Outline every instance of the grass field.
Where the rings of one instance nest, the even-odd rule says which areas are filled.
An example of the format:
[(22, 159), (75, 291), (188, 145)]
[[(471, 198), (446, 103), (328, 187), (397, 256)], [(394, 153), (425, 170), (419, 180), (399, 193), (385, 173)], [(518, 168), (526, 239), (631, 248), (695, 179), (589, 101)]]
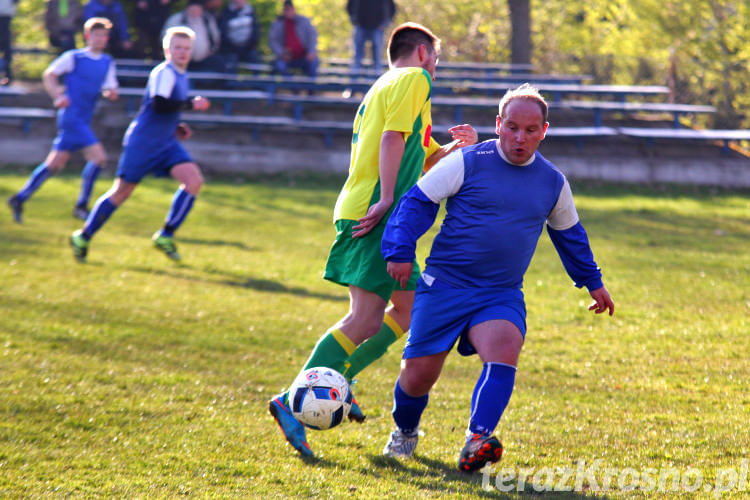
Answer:
[[(75, 264), (66, 237), (80, 225), (70, 215), (78, 187), (77, 177), (52, 178), (27, 205), (24, 225), (13, 224), (5, 206), (0, 221), (0, 498), (210, 498), (498, 498), (545, 494), (535, 489), (582, 486), (560, 498), (746, 498), (750, 485), (742, 482), (750, 455), (750, 197), (748, 192), (573, 184), (580, 213), (617, 309), (614, 318), (596, 316), (586, 311), (589, 295), (573, 287), (545, 234), (524, 283), (528, 309), (528, 333), (513, 399), (497, 430), (506, 448), (503, 460), (491, 473), (468, 476), (455, 471), (472, 389), (481, 368), (477, 359), (451, 355), (425, 413), (416, 459), (403, 463), (380, 457), (391, 425), (391, 399), (402, 343), (360, 376), (354, 390), (368, 418), (362, 426), (346, 423), (334, 430), (307, 434), (318, 458), (303, 461), (286, 444), (267, 412), (267, 400), (290, 382), (320, 334), (348, 310), (347, 291), (319, 278), (334, 233), (330, 217), (341, 179), (303, 178), (290, 185), (282, 179), (211, 180), (177, 238), (185, 263), (177, 266), (151, 248), (150, 235), (160, 226), (175, 187), (170, 181), (147, 180), (92, 242), (87, 265)], [(25, 172), (0, 174), (0, 194), (3, 200), (24, 183)], [(498, 469), (508, 469), (517, 478), (506, 483), (496, 481)], [(583, 465), (586, 476), (563, 480), (562, 474)], [(678, 491), (658, 491), (662, 476), (667, 487)], [(510, 494), (496, 489), (510, 483)], [(421, 258), (430, 247), (422, 240)], [(98, 194), (110, 181), (100, 180)]]

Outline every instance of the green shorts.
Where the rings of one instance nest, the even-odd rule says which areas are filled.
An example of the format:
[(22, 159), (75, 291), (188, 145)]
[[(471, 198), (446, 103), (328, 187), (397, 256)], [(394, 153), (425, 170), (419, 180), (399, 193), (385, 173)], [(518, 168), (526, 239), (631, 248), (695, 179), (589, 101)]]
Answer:
[(420, 269), (415, 259), (412, 274), (405, 288), (401, 288), (397, 281), (392, 278), (387, 272), (386, 263), (381, 253), (381, 242), (386, 222), (379, 223), (374, 229), (364, 236), (356, 239), (352, 238), (352, 227), (358, 224), (355, 220), (338, 220), (335, 224), (337, 232), (336, 238), (329, 253), (324, 274), (324, 278), (335, 283), (346, 286), (353, 285), (377, 294), (387, 302), (394, 290), (415, 290), (417, 281), (420, 276)]

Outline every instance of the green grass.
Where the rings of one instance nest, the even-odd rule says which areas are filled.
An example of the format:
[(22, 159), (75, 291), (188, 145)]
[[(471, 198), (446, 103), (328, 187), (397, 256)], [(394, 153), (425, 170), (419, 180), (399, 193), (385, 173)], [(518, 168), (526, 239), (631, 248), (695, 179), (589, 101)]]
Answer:
[[(355, 392), (369, 419), (362, 426), (346, 423), (335, 430), (308, 434), (318, 459), (302, 460), (287, 446), (267, 412), (267, 400), (290, 382), (320, 334), (348, 310), (347, 291), (319, 278), (334, 232), (330, 218), (341, 179), (298, 178), (293, 185), (281, 179), (211, 180), (177, 239), (185, 264), (175, 265), (151, 248), (150, 235), (160, 226), (175, 188), (173, 182), (148, 179), (93, 240), (87, 265), (75, 264), (66, 238), (79, 224), (70, 216), (79, 181), (73, 176), (50, 180), (26, 206), (24, 225), (13, 225), (7, 212), (0, 218), (0, 497), (208, 498), (438, 498), (503, 497), (507, 494), (483, 489), (482, 475), (464, 476), (454, 469), (468, 414), (469, 398), (481, 366), (477, 359), (451, 354), (425, 414), (417, 459), (399, 463), (379, 456), (390, 429), (391, 389), (398, 371), (401, 343), (360, 376)], [(513, 397), (498, 431), (507, 451), (486, 486), (492, 490), (497, 469), (575, 468), (579, 460), (602, 461), (595, 480), (601, 485), (605, 468), (700, 470), (705, 483), (714, 484), (724, 467), (739, 470), (750, 449), (747, 427), (750, 417), (750, 202), (747, 192), (573, 184), (578, 208), (617, 309), (614, 318), (595, 316), (587, 311), (588, 295), (572, 286), (545, 234), (526, 278), (528, 333)], [(614, 478), (609, 492), (577, 491), (562, 497), (631, 498), (713, 497), (713, 493), (622, 491)], [(0, 178), (0, 194), (4, 199), (24, 182), (26, 174), (5, 172)], [(530, 475), (523, 497), (545, 482), (543, 474)], [(722, 497), (739, 499), (748, 493), (734, 490)], [(419, 251), (422, 259), (429, 245), (424, 240)]]

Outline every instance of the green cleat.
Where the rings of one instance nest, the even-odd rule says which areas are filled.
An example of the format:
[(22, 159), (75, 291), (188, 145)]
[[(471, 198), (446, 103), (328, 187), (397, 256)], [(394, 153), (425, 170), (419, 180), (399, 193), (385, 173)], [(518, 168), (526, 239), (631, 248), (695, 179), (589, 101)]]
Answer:
[(72, 233), (69, 240), (70, 244), (73, 249), (73, 253), (76, 260), (81, 263), (85, 263), (86, 259), (89, 242), (84, 238), (82, 234), (82, 230), (77, 230)]
[(161, 234), (161, 231), (157, 231), (152, 238), (153, 243), (155, 247), (163, 252), (171, 259), (180, 262), (181, 258), (177, 250), (176, 246), (172, 237), (165, 236)]

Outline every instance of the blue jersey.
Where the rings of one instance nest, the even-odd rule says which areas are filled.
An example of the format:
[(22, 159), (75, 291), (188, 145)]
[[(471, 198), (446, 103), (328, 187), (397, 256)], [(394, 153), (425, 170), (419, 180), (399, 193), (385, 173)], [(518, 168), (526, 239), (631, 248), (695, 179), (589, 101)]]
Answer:
[(92, 118), (99, 95), (104, 88), (117, 88), (117, 82), (114, 76), (115, 70), (112, 57), (107, 54), (93, 54), (88, 48), (66, 51), (50, 65), (48, 70), (57, 76), (64, 75), (64, 83), (66, 87), (66, 94), (70, 101), (70, 106), (59, 109), (57, 121), (59, 128), (69, 128), (84, 124), (88, 126)]
[(170, 112), (155, 112), (152, 102), (156, 95), (169, 99), (183, 101), (188, 100), (189, 84), (186, 73), (178, 71), (170, 62), (166, 61), (157, 66), (151, 71), (140, 109), (137, 115), (131, 123), (126, 132), (123, 141), (123, 146), (135, 148), (151, 152), (169, 148), (177, 141), (175, 133), (181, 115), (180, 111)]
[(449, 286), (464, 288), (499, 288), (520, 289), (545, 222), (567, 271), (579, 286), (586, 286), (593, 290), (601, 285), (601, 274), (593, 259), (585, 232), (580, 224), (567, 181), (555, 166), (537, 153), (525, 165), (514, 165), (503, 158), (494, 140), (464, 148), (450, 155), (430, 170), (400, 202), (387, 224), (382, 243), (384, 258), (396, 262), (408, 262), (413, 253), (417, 238), (429, 228), (434, 220), (441, 200), (446, 199), (446, 215), (427, 259), (424, 274)]

